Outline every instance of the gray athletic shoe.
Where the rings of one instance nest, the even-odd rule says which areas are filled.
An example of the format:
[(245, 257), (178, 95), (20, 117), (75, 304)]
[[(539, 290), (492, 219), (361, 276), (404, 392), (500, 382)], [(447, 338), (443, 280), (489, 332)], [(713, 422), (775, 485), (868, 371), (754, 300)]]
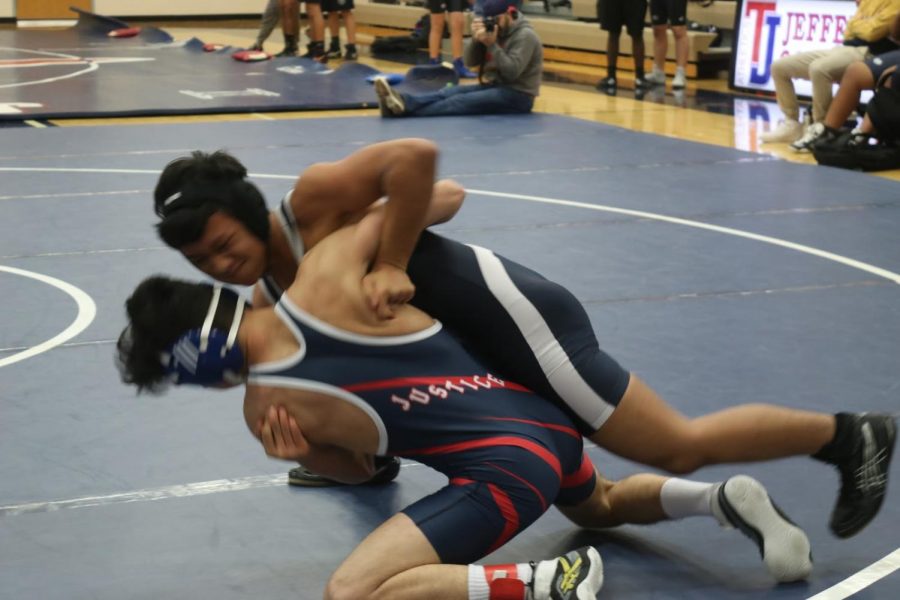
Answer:
[(812, 561), (809, 541), (805, 533), (785, 516), (783, 512), (773, 503), (766, 490), (757, 480), (744, 475), (729, 478), (719, 489), (718, 496), (719, 505), (729, 522), (757, 544), (766, 567), (775, 579), (780, 582), (789, 582), (805, 579), (812, 571)]
[(373, 82), (383, 116), (391, 115), (396, 116), (404, 115), (405, 110), (405, 104), (401, 95), (392, 88), (386, 78), (382, 76), (374, 77)]

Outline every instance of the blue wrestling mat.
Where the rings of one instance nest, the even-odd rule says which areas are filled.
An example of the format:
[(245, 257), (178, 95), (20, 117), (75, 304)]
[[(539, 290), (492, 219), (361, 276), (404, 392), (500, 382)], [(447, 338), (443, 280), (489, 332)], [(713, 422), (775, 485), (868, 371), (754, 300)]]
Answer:
[[(345, 63), (334, 69), (304, 58), (277, 58), (260, 62), (239, 62), (231, 56), (241, 48), (225, 47), (208, 53), (199, 39), (176, 44), (168, 33), (156, 28), (144, 28), (134, 37), (109, 37), (109, 33), (129, 26), (125, 22), (76, 10), (80, 17), (75, 27), (60, 31), (0, 31), (0, 120), (159, 115), (364, 108), (378, 106), (370, 78), (380, 72), (359, 63)], [(452, 70), (441, 67), (426, 69), (415, 67), (407, 74), (401, 89), (426, 91), (457, 82)]]

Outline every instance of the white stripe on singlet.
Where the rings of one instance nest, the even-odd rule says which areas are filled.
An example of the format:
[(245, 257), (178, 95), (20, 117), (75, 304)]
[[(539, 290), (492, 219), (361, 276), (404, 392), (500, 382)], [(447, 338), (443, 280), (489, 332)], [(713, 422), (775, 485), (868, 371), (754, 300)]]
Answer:
[(581, 376), (535, 306), (516, 286), (498, 258), (490, 250), (472, 245), (468, 245), (473, 249), (481, 271), (490, 291), (499, 301), (513, 320), (527, 342), (552, 388), (578, 416), (595, 430), (599, 429), (613, 412), (614, 407), (606, 402)]
[[(292, 211), (290, 200), (293, 192), (293, 187), (284, 196), (279, 206), (275, 211), (276, 218), (281, 227), (291, 249), (293, 255), (299, 264), (305, 252), (303, 241), (297, 229), (297, 223)], [(258, 287), (271, 305), (276, 304), (284, 291), (270, 275), (264, 275)]]
[(297, 229), (297, 223), (293, 213), (290, 200), (293, 192), (293, 188), (284, 195), (280, 208), (276, 215), (281, 224), (292, 250), (295, 259), (299, 262), (305, 252), (303, 241)]

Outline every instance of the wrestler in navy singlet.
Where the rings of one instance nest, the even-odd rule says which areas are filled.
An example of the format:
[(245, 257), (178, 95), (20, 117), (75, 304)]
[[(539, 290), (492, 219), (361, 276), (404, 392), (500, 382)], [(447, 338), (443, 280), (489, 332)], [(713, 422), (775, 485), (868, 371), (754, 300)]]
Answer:
[(445, 563), (469, 564), (499, 547), (543, 514), (551, 504), (575, 505), (589, 498), (597, 482), (593, 466), (583, 451), (582, 438), (568, 418), (557, 407), (519, 385), (495, 377), (463, 349), (462, 345), (438, 323), (418, 333), (392, 337), (372, 337), (340, 330), (304, 312), (284, 295), (274, 309), (298, 340), (301, 349), (293, 357), (252, 367), (247, 384), (312, 390), (351, 402), (369, 415), (379, 432), (378, 454), (407, 457), (437, 469), (450, 479), (449, 485), (403, 510), (418, 525)]
[[(407, 272), (416, 289), (412, 304), (440, 321), (492, 370), (522, 384), (561, 407), (584, 435), (591, 435), (604, 424), (624, 394), (631, 375), (600, 348), (588, 316), (580, 303), (568, 290), (525, 267), (480, 247), (465, 245), (425, 230), (409, 261)], [(304, 251), (291, 208), (289, 191), (275, 213), (299, 263)], [(271, 303), (275, 303), (283, 291), (268, 275), (261, 280)]]

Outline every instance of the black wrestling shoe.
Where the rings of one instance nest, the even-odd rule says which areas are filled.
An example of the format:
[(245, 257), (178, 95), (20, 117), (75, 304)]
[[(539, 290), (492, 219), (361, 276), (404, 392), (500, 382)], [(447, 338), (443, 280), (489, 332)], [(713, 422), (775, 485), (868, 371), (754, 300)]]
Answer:
[(535, 566), (530, 584), (534, 600), (595, 600), (603, 582), (603, 569), (601, 557), (595, 548), (587, 546), (572, 551), (555, 559), (542, 561)]
[[(306, 487), (327, 487), (340, 486), (345, 484), (316, 474), (302, 466), (290, 470), (288, 474), (288, 483), (293, 486)], [(382, 485), (391, 482), (398, 476), (401, 466), (400, 459), (393, 457), (375, 457), (376, 471), (372, 478), (363, 485)]]
[(728, 522), (756, 543), (767, 569), (778, 582), (789, 582), (805, 579), (811, 573), (812, 565), (809, 540), (805, 533), (789, 519), (770, 498), (764, 486), (751, 477), (740, 475), (726, 480), (719, 488), (717, 496), (718, 504)]
[(885, 496), (890, 463), (896, 438), (896, 423), (890, 415), (862, 413), (854, 416), (850, 446), (853, 450), (849, 456), (834, 463), (841, 475), (842, 484), (839, 496), (831, 516), (830, 527), (833, 533), (840, 538), (850, 537), (861, 531), (877, 514)]
[(304, 487), (328, 487), (344, 485), (343, 483), (323, 477), (301, 466), (289, 470), (288, 475), (288, 482), (290, 485)]

